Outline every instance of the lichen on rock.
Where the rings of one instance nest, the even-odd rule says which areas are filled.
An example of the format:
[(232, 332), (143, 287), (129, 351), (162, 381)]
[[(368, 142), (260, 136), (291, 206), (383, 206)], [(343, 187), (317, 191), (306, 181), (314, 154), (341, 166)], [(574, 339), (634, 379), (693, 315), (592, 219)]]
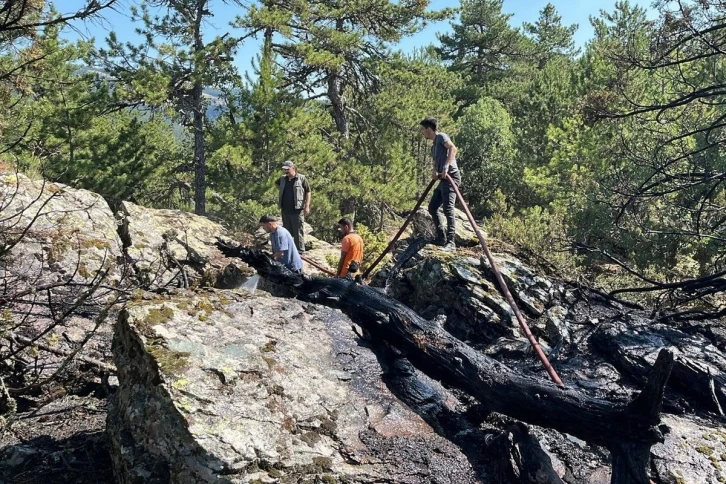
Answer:
[[(114, 354), (121, 384), (110, 406), (108, 424), (117, 482), (128, 483), (143, 479), (167, 477), (174, 482), (335, 482), (378, 482), (398, 474), (400, 482), (421, 482), (408, 476), (412, 469), (437, 476), (437, 482), (476, 482), (470, 465), (454, 445), (434, 433), (432, 429), (394, 397), (379, 381), (381, 369), (373, 352), (359, 345), (351, 321), (337, 311), (291, 300), (234, 292), (186, 292), (129, 306), (120, 316), (114, 339)], [(407, 455), (393, 453), (381, 454), (377, 448), (393, 438), (416, 449)], [(209, 315), (204, 322), (198, 320), (200, 312)]]

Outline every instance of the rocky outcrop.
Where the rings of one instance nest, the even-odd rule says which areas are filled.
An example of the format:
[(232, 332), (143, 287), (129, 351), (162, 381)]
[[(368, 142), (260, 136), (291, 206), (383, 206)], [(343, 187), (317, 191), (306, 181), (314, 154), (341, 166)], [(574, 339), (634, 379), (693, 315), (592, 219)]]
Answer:
[[(390, 267), (378, 273), (374, 282), (385, 287), (388, 280), (388, 293), (427, 318), (441, 317), (446, 329), (463, 341), (469, 341), (476, 345), (488, 345), (501, 337), (515, 337), (518, 333), (518, 325), (509, 304), (499, 292), (487, 260), (473, 255), (453, 254), (431, 245), (427, 245), (410, 259), (397, 274), (391, 274)], [(562, 290), (547, 279), (538, 275), (518, 260), (506, 254), (496, 254), (495, 258), (498, 266), (513, 295), (524, 312), (537, 318), (556, 307), (554, 294)]]
[(121, 384), (109, 411), (108, 423), (117, 482), (411, 482), (467, 483), (477, 481), (469, 463), (456, 446), (435, 434), (425, 422), (395, 398), (380, 381), (381, 367), (374, 352), (361, 345), (349, 319), (337, 311), (291, 300), (227, 292), (223, 293), (182, 293), (166, 298), (135, 301), (120, 316), (114, 340), (114, 353)]
[[(115, 217), (105, 200), (95, 193), (58, 184), (31, 179), (22, 174), (3, 172), (0, 177), (0, 294), (3, 298), (3, 316), (0, 322), (0, 370), (6, 381), (18, 387), (30, 384), (55, 373), (67, 355), (80, 351), (75, 363), (63, 366), (67, 370), (59, 376), (86, 371), (79, 359), (109, 359), (111, 326), (102, 319), (103, 308), (114, 301), (118, 289), (125, 290), (127, 273)], [(63, 391), (79, 391), (79, 384), (68, 380)], [(19, 357), (6, 358), (12, 351), (20, 351)], [(37, 347), (47, 348), (51, 351), (38, 351)]]
[(179, 210), (157, 209), (150, 209), (128, 202), (121, 202), (121, 234), (127, 255), (132, 263), (141, 285), (148, 287), (189, 286), (194, 281), (202, 285), (224, 288), (236, 288), (252, 273), (243, 264), (224, 258), (214, 246), (217, 238), (230, 239), (230, 234), (223, 226), (207, 218)]
[[(37, 342), (68, 353), (85, 344), (84, 356), (105, 359), (112, 318), (93, 320), (117, 287), (134, 297), (116, 324), (114, 351), (120, 382), (107, 422), (118, 482), (492, 482), (491, 472), (516, 476), (527, 456), (534, 460), (533, 482), (547, 474), (548, 482), (593, 483), (610, 479), (605, 451), (569, 436), (538, 427), (520, 428), (498, 415), (479, 416), (476, 401), (427, 379), (400, 354), (380, 343), (373, 352), (365, 335), (340, 312), (297, 300), (233, 291), (177, 291), (174, 286), (237, 287), (251, 273), (245, 265), (222, 256), (213, 245), (216, 238), (231, 236), (220, 224), (180, 211), (147, 209), (124, 201), (120, 222), (103, 199), (94, 193), (4, 172), (0, 176), (1, 243), (10, 256), (2, 258), (3, 277), (13, 289), (47, 286), (51, 291), (12, 306), (12, 317), (22, 318), (32, 306), (32, 318), (14, 332), (26, 336), (44, 335)], [(589, 395), (615, 400), (630, 398), (640, 389), (659, 349), (668, 346), (675, 356), (675, 365), (666, 394), (664, 423), (670, 428), (663, 443), (651, 447), (653, 481), (676, 483), (726, 482), (726, 437), (719, 419), (726, 401), (726, 364), (723, 325), (708, 322), (668, 324), (652, 321), (650, 315), (543, 276), (510, 254), (494, 254), (502, 273), (542, 345), (568, 386)], [(472, 347), (524, 374), (542, 374), (477, 248), (448, 253), (426, 245), (393, 271), (393, 262), (375, 279), (382, 288)], [(97, 275), (109, 270), (98, 297), (86, 300), (77, 313), (47, 333), (53, 314), (81, 295)], [(311, 237), (307, 256), (324, 266), (338, 257), (339, 248)], [(58, 368), (58, 358), (30, 349), (41, 377)], [(459, 247), (474, 247), (477, 240), (460, 212), (456, 239)], [(423, 211), (414, 218), (417, 235), (431, 232), (430, 217)], [(135, 291), (128, 281), (148, 289), (164, 288), (165, 296)], [(1, 461), (20, 459), (20, 449), (0, 455)], [(558, 474), (537, 465), (550, 459)]]
[(108, 270), (108, 281), (118, 281), (123, 273), (119, 261), (122, 257), (122, 247), (117, 231), (117, 222), (106, 201), (100, 196), (87, 190), (75, 189), (61, 184), (32, 180), (21, 174), (0, 172), (0, 212), (2, 216), (0, 231), (4, 251), (9, 251), (9, 257), (2, 257), (3, 278), (12, 280), (16, 288), (68, 281), (83, 283), (93, 280), (99, 271)]
[[(660, 482), (677, 483), (722, 482), (726, 479), (726, 454), (721, 451), (726, 435), (720, 432), (718, 422), (704, 416), (722, 414), (726, 395), (726, 358), (719, 346), (721, 339), (707, 326), (654, 324), (648, 313), (603, 298), (598, 294), (541, 276), (510, 254), (493, 254), (514, 297), (558, 372), (568, 386), (590, 394), (610, 398), (631, 398), (636, 386), (644, 382), (660, 350), (667, 347), (674, 353), (675, 365), (668, 384), (665, 405), (668, 411), (678, 413), (663, 418), (669, 429), (664, 442), (651, 448), (652, 466)], [(465, 251), (451, 254), (429, 245), (414, 254), (404, 254), (407, 262), (397, 265), (395, 260), (377, 276), (376, 282), (398, 299), (405, 302), (427, 318), (437, 320), (454, 335), (509, 366), (519, 368), (522, 373), (543, 372), (531, 349), (512, 319), (510, 309), (495, 287), (489, 264), (483, 259)], [(565, 462), (574, 479), (568, 482), (609, 482), (609, 469), (596, 467), (589, 470), (578, 461), (590, 459), (587, 451), (574, 460), (568, 438), (549, 430), (539, 434), (548, 448)]]
[[(175, 282), (222, 287), (238, 287), (250, 274), (250, 269), (238, 261), (225, 260), (213, 245), (216, 236), (229, 236), (224, 228), (208, 219), (180, 211), (147, 209), (128, 202), (122, 203), (123, 219), (116, 217), (106, 201), (98, 194), (60, 184), (31, 179), (22, 174), (3, 172), (0, 176), (0, 277), (3, 297), (10, 300), (0, 336), (12, 340), (14, 348), (28, 348), (26, 368), (34, 368), (33, 377), (53, 375), (65, 357), (81, 351), (77, 360), (106, 360), (110, 358), (111, 321), (115, 318), (115, 307), (105, 307), (121, 300), (139, 287), (155, 288)], [(17, 386), (32, 383), (21, 378)], [(35, 344), (47, 349), (38, 354)], [(66, 369), (79, 369), (80, 363)]]
[[(314, 262), (318, 265), (326, 269), (335, 273), (340, 255), (340, 245), (335, 245), (308, 235), (306, 242), (309, 246), (304, 255), (305, 258)], [(314, 275), (321, 275), (325, 273), (308, 262), (304, 260), (304, 271), (309, 274)]]
[(186, 275), (187, 283), (230, 288), (239, 286), (252, 272), (239, 262), (225, 259), (214, 246), (217, 237), (229, 238), (230, 234), (224, 227), (204, 217), (177, 210), (158, 210), (145, 208), (129, 202), (121, 202), (120, 220), (116, 217), (105, 200), (98, 194), (60, 184), (31, 179), (21, 174), (0, 172), (0, 211), (3, 215), (0, 230), (3, 245), (10, 255), (2, 260), (5, 277), (17, 279), (14, 287), (71, 281), (77, 285), (94, 281), (100, 271), (109, 271), (105, 278), (110, 285), (131, 276), (130, 263), (138, 283), (147, 287), (159, 287), (182, 281)]
[(665, 484), (679, 484), (718, 483), (726, 481), (726, 434), (723, 425), (716, 425), (703, 419), (695, 417), (686, 418), (668, 415), (663, 420), (669, 430), (664, 443), (658, 444), (651, 449), (651, 455), (653, 472), (652, 477), (654, 482)]

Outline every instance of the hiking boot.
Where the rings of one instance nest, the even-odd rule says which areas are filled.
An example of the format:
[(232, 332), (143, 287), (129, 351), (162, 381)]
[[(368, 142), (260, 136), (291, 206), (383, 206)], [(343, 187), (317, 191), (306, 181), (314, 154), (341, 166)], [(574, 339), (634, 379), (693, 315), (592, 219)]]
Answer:
[(442, 247), (446, 245), (446, 237), (444, 233), (443, 232), (438, 234), (437, 235), (434, 241), (434, 244)]
[(453, 240), (448, 242), (444, 245), (442, 250), (449, 251), (454, 251), (456, 250), (456, 246), (454, 241)]

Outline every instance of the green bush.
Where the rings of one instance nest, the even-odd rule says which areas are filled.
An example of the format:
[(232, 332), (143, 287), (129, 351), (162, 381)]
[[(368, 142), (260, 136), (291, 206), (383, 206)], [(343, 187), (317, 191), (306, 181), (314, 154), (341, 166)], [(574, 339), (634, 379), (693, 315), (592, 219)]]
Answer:
[(504, 241), (522, 248), (545, 259), (556, 267), (562, 276), (574, 276), (577, 272), (579, 257), (567, 250), (567, 238), (564, 212), (554, 207), (543, 208), (538, 206), (527, 208), (517, 213), (507, 205), (505, 197), (501, 191), (496, 191), (491, 200), (494, 212), (489, 221), (488, 227), (491, 235)]

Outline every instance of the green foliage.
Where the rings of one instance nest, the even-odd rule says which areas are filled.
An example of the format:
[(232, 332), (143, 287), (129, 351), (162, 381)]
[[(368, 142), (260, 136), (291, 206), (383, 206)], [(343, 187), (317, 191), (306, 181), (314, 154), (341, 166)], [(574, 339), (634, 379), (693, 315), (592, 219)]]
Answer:
[(429, 182), (431, 171), (430, 147), (420, 134), (418, 124), (425, 115), (437, 117), (443, 127), (453, 127), (452, 119), (457, 107), (453, 93), (462, 83), (460, 77), (441, 66), (438, 59), (425, 53), (409, 58), (395, 55), (393, 62), (376, 65), (376, 75), (379, 80), (378, 90), (361, 102), (359, 110), (368, 123), (359, 127), (360, 141), (353, 149), (362, 163), (361, 174), (368, 175), (356, 182), (354, 206), (348, 207), (348, 212), (356, 212), (358, 219), (369, 225), (382, 230), (386, 211), (391, 209), (412, 206), (414, 199), (413, 195)]
[(363, 240), (365, 249), (362, 263), (362, 267), (367, 267), (374, 262), (377, 257), (385, 250), (388, 244), (388, 239), (385, 233), (380, 231), (376, 232), (371, 230), (366, 226), (362, 224), (356, 224), (356, 232), (360, 235)]
[(532, 42), (532, 54), (536, 59), (537, 67), (542, 68), (551, 61), (558, 58), (572, 59), (577, 52), (574, 42), (573, 36), (577, 29), (578, 25), (563, 26), (561, 18), (553, 5), (548, 3), (540, 12), (538, 19), (535, 23), (524, 23), (524, 30)]
[[(206, 214), (207, 186), (206, 110), (209, 105), (204, 95), (205, 89), (226, 87), (237, 80), (238, 76), (232, 64), (232, 55), (240, 40), (225, 34), (206, 41), (203, 30), (207, 17), (214, 17), (209, 0), (149, 0), (131, 8), (131, 20), (138, 24), (137, 33), (143, 36), (146, 41), (141, 45), (119, 42), (113, 31), (107, 40), (108, 48), (99, 50), (97, 58), (113, 80), (114, 88), (110, 91), (117, 106), (143, 106), (164, 114), (186, 128), (194, 143), (193, 153), (177, 167), (177, 171), (194, 171), (193, 187), (195, 212), (202, 215)], [(159, 10), (161, 14), (151, 13)]]
[(94, 73), (82, 73), (81, 64), (88, 57), (91, 47), (86, 41), (72, 44), (59, 40), (58, 28), (49, 27), (37, 37), (34, 48), (42, 60), (33, 65), (33, 72), (23, 79), (24, 89), (11, 95), (13, 124), (4, 131), (10, 144), (7, 148), (21, 170), (32, 173), (40, 173), (53, 180), (96, 191), (112, 201), (127, 199), (147, 202), (155, 191), (152, 187), (162, 166), (178, 156), (178, 147), (165, 122), (151, 118), (144, 120), (126, 111), (117, 111), (103, 115), (108, 99), (107, 93)]
[(290, 2), (286, 0), (268, 0), (258, 5), (252, 5), (246, 16), (238, 19), (238, 25), (252, 31), (274, 32), (277, 36), (274, 49), (280, 60), (285, 83), (301, 93), (325, 93), (337, 131), (344, 139), (350, 135), (349, 99), (370, 92), (376, 78), (371, 73), (374, 66), (388, 58), (388, 46), (406, 36), (420, 31), (427, 20), (444, 18), (449, 12), (427, 12), (428, 0), (362, 0), (354, 2)]
[(566, 220), (566, 211), (558, 207), (544, 208), (536, 206), (516, 212), (507, 204), (505, 195), (501, 191), (497, 191), (493, 196), (491, 202), (493, 212), (488, 225), (490, 235), (522, 248), (532, 254), (542, 256), (565, 274), (575, 274), (582, 259), (566, 249), (569, 247)]
[(457, 90), (457, 96), (467, 105), (474, 103), (478, 98), (487, 93), (493, 84), (506, 78), (509, 74), (508, 67), (525, 51), (524, 38), (519, 30), (510, 25), (511, 14), (503, 14), (502, 9), (503, 0), (462, 0), (458, 23), (452, 23), (452, 33), (439, 35), (440, 46), (435, 49), (445, 62), (449, 62), (452, 70), (461, 74), (467, 82), (465, 87)]
[(397, 41), (420, 30), (427, 21), (447, 17), (450, 11), (428, 12), (429, 1), (292, 2), (275, 0), (254, 3), (236, 24), (264, 41), (253, 75), (244, 82), (235, 70), (232, 59), (243, 38), (232, 34), (216, 37), (204, 35), (208, 20), (223, 10), (210, 0), (152, 0), (132, 4), (130, 12), (146, 42), (141, 45), (122, 44), (112, 32), (106, 49), (95, 49), (91, 42), (65, 43), (56, 27), (46, 25), (58, 15), (41, 2), (31, 1), (18, 31), (0, 30), (0, 150), (4, 159), (26, 171), (99, 192), (112, 201), (127, 199), (153, 206), (196, 210), (227, 222), (235, 231), (254, 231), (260, 214), (278, 211), (276, 181), (282, 174), (279, 162), (291, 158), (312, 183), (312, 211), (308, 219), (320, 238), (336, 241), (335, 225), (341, 214), (352, 214), (367, 245), (366, 257), (372, 259), (385, 245), (386, 222), (410, 208), (431, 176), (430, 143), (421, 137), (417, 123), (425, 116), (437, 116), (442, 130), (453, 137), (464, 174), (463, 193), (478, 217), (487, 217), (492, 234), (555, 261), (563, 270), (598, 277), (606, 284), (614, 284), (622, 274), (599, 269), (615, 258), (652, 278), (667, 281), (724, 271), (726, 172), (723, 78), (726, 43), (721, 22), (725, 6), (686, 0), (684, 11), (673, 9), (673, 2), (658, 2), (659, 19), (649, 20), (644, 9), (619, 0), (613, 9), (590, 17), (596, 35), (580, 52), (572, 41), (576, 26), (565, 25), (553, 5), (545, 5), (536, 21), (515, 27), (501, 0), (465, 0), (450, 32), (408, 57), (390, 50)]
[(498, 101), (486, 97), (479, 100), (476, 104), (465, 109), (463, 115), (459, 121), (459, 131), (457, 142), (460, 151), (459, 160), (463, 173), (463, 186), (472, 209), (480, 214), (492, 214), (491, 200), (495, 192), (502, 191), (508, 199), (516, 199), (521, 190), (521, 183), (523, 168), (516, 155), (514, 144), (515, 140), (511, 128), (511, 117)]

